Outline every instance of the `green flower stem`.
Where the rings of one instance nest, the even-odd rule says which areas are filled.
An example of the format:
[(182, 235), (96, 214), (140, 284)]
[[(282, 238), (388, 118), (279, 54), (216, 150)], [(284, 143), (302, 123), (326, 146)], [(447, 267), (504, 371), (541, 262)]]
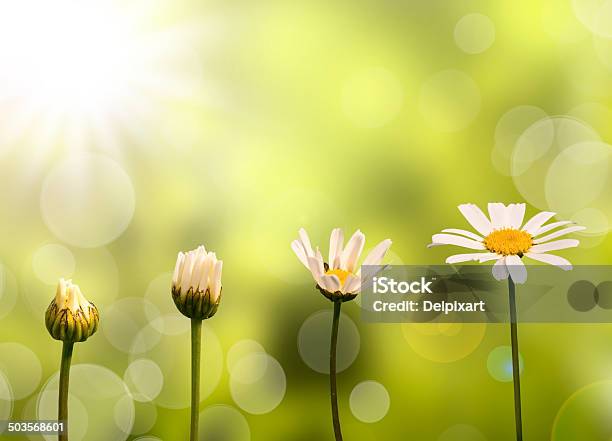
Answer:
[(191, 319), (191, 389), (191, 416), (190, 437), (190, 441), (198, 441), (199, 423), (200, 384), (200, 371), (202, 320), (198, 319)]
[(336, 372), (336, 362), (338, 331), (341, 305), (341, 301), (334, 301), (334, 310), (332, 328), (330, 354), (330, 392), (332, 417), (334, 432), (336, 441), (343, 441), (338, 410), (337, 395)]
[(59, 393), (58, 400), (58, 421), (64, 422), (64, 432), (59, 434), (58, 439), (60, 441), (68, 441), (68, 401), (69, 379), (70, 368), (74, 343), (70, 341), (64, 341), (63, 344), (60, 371)]
[(515, 284), (510, 276), (508, 280), (509, 295), (510, 315), (511, 337), (512, 357), (512, 369), (513, 375), (514, 397), (515, 417), (516, 433), (516, 437), (517, 441), (523, 441), (522, 426), (521, 396), (520, 389), (520, 371), (519, 354), (517, 328), (517, 317), (515, 293)]

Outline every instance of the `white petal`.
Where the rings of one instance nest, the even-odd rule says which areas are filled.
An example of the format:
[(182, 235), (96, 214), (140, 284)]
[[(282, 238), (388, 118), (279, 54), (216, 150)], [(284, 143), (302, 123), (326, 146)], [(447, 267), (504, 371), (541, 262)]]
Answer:
[(331, 269), (337, 269), (340, 264), (340, 258), (343, 247), (344, 237), (342, 228), (335, 228), (332, 232), (330, 237), (329, 254), (329, 258), (328, 263)]
[(70, 311), (75, 312), (79, 309), (79, 296), (78, 294), (79, 288), (77, 285), (73, 285), (68, 288), (66, 302), (66, 306)]
[(201, 272), (200, 274), (200, 278), (198, 282), (198, 286), (200, 290), (204, 291), (212, 286), (210, 279), (211, 277), (211, 270), (213, 269), (214, 263), (211, 256), (206, 256), (202, 264)]
[(450, 256), (446, 259), (446, 264), (451, 264), (470, 261), (478, 261), (482, 262), (488, 260), (497, 259), (501, 257), (495, 253), (467, 253), (465, 254), (458, 254)]
[(507, 208), (507, 220), (511, 228), (518, 229), (520, 228), (523, 222), (525, 213), (526, 205), (523, 203), (519, 203), (517, 204), (510, 204)]
[(198, 288), (201, 279), (201, 275), (206, 257), (207, 257), (207, 253), (201, 254), (199, 252), (194, 263), (194, 268), (191, 279), (190, 286), (193, 286), (195, 290)]
[(479, 259), (479, 262), (482, 263), (487, 262), (493, 260), (497, 260), (502, 258), (505, 256), (495, 253), (486, 253), (487, 255)]
[(542, 262), (557, 266), (561, 268), (566, 271), (572, 269), (572, 264), (568, 260), (556, 255), (540, 253), (535, 253), (529, 252), (525, 254), (526, 257)]
[(503, 257), (496, 261), (492, 268), (492, 273), (495, 279), (498, 280), (503, 280), (507, 279), (509, 274), (506, 265), (506, 259), (507, 258)]
[(180, 280), (182, 268), (184, 263), (185, 255), (181, 252), (179, 252), (177, 259), (173, 276), (172, 281), (173, 285), (176, 286)]
[(522, 230), (528, 232), (533, 236), (542, 226), (546, 222), (554, 216), (557, 213), (544, 211), (539, 213), (535, 215), (528, 221), (525, 224), (522, 228)]
[(550, 251), (558, 250), (575, 247), (579, 245), (579, 241), (575, 239), (562, 239), (556, 241), (535, 245), (530, 248), (529, 252), (536, 253), (542, 253)]
[(193, 265), (194, 255), (192, 252), (188, 252), (185, 258), (185, 262), (182, 273), (181, 277), (180, 286), (183, 293), (189, 290)]
[(89, 308), (90, 302), (85, 298), (80, 289), (77, 285), (74, 286), (78, 302), (80, 308), (83, 312), (87, 320), (89, 320)]
[(361, 286), (361, 277), (357, 276), (353, 274), (349, 274), (344, 284), (341, 288), (341, 292), (344, 293), (354, 293), (359, 291)]
[(298, 234), (307, 256), (313, 256), (313, 251), (308, 234), (304, 228), (300, 228)]
[(318, 282), (321, 287), (329, 292), (333, 293), (340, 290), (341, 286), (339, 279), (336, 275), (326, 275), (324, 274), (319, 282)]
[(308, 257), (309, 264), (309, 268), (313, 276), (316, 281), (319, 281), (324, 273), (324, 269), (322, 261), (315, 257)]
[(66, 281), (62, 278), (60, 278), (58, 284), (56, 292), (55, 301), (56, 305), (61, 308), (64, 304), (66, 299)]
[(472, 249), (480, 250), (484, 250), (485, 248), (484, 244), (480, 242), (470, 239), (462, 237), (449, 234), (436, 234), (432, 236), (432, 242), (435, 244), (439, 244), (454, 245)]
[(574, 222), (570, 221), (559, 221), (544, 226), (535, 231), (535, 232), (531, 235), (535, 237), (545, 233), (549, 231), (564, 225), (572, 224)]
[(502, 203), (488, 203), (488, 211), (493, 229), (500, 229), (508, 226), (507, 210), (505, 205)]
[(527, 278), (527, 270), (520, 257), (516, 255), (509, 255), (505, 259), (509, 274), (513, 281), (517, 284), (522, 284), (526, 282)]
[(207, 255), (207, 253), (205, 247), (202, 245), (201, 245), (197, 248), (196, 253), (198, 257)]
[(298, 258), (303, 264), (307, 268), (309, 269), (308, 260), (306, 253), (303, 247), (301, 242), (299, 240), (295, 240), (291, 243), (291, 247), (294, 252)]
[(447, 233), (451, 233), (460, 235), (473, 239), (477, 241), (482, 241), (485, 239), (484, 238), (472, 232), (466, 230), (450, 228), (448, 229), (443, 229), (442, 232)]
[(466, 219), (481, 235), (486, 236), (493, 230), (492, 224), (479, 207), (473, 204), (463, 204), (458, 206), (460, 211)]
[(533, 241), (535, 244), (539, 244), (573, 232), (584, 230), (587, 228), (583, 226), (572, 226), (557, 231), (547, 235), (539, 238)]
[(215, 264), (214, 269), (212, 274), (212, 278), (210, 290), (212, 301), (216, 301), (219, 297), (222, 285), (221, 281), (222, 271), (222, 267), (223, 263), (221, 260), (217, 260)]
[(390, 247), (392, 243), (391, 239), (386, 239), (381, 242), (374, 247), (369, 253), (366, 257), (362, 264), (363, 265), (379, 265), (387, 251)]
[(350, 239), (342, 253), (341, 258), (341, 268), (345, 270), (350, 272), (354, 272), (357, 260), (358, 260), (362, 252), (365, 242), (365, 237), (363, 233), (359, 230), (357, 230)]
[(318, 247), (317, 247), (315, 255), (316, 258), (318, 263), (320, 273), (322, 274), (325, 273), (324, 261), (321, 253)]

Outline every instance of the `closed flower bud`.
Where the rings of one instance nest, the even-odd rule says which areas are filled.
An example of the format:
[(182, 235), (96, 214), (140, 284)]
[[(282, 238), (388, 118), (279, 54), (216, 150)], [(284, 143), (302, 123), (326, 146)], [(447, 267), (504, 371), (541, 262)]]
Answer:
[(57, 289), (56, 295), (46, 311), (45, 320), (46, 326), (49, 332), (54, 339), (73, 343), (85, 341), (96, 332), (99, 321), (99, 315), (97, 307), (86, 299), (81, 292), (78, 286), (74, 284), (69, 280), (60, 279)]
[(216, 312), (220, 303), (222, 287), (221, 283), (222, 261), (217, 259), (215, 253), (206, 251), (204, 247), (200, 246), (195, 250), (184, 253), (179, 253), (173, 277), (172, 288), (172, 297), (177, 307), (182, 314), (192, 319), (202, 320), (212, 317)]

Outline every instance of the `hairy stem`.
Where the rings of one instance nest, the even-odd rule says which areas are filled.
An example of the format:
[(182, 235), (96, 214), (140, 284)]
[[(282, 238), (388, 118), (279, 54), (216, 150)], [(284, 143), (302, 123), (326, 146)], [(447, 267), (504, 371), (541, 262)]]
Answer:
[(334, 310), (331, 336), (330, 359), (330, 393), (332, 417), (334, 432), (336, 441), (343, 441), (338, 410), (337, 395), (336, 372), (336, 363), (337, 345), (339, 321), (340, 316), (341, 302), (336, 300), (334, 303)]
[(517, 441), (523, 441), (522, 426), (521, 396), (520, 387), (520, 370), (517, 325), (517, 317), (515, 293), (515, 284), (510, 276), (508, 280), (509, 295), (510, 317), (511, 336), (512, 358), (512, 369), (513, 375), (514, 397), (515, 418), (516, 434)]

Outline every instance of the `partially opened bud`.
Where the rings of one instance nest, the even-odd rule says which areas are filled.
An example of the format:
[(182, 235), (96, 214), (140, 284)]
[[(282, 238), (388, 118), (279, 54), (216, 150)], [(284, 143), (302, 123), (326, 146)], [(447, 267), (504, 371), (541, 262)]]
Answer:
[(97, 307), (86, 299), (81, 292), (78, 286), (74, 284), (69, 280), (60, 279), (55, 297), (48, 308), (45, 317), (46, 326), (49, 332), (54, 339), (74, 343), (84, 341), (96, 332), (99, 321), (99, 315)]
[(212, 317), (216, 312), (220, 302), (222, 287), (221, 283), (222, 261), (217, 259), (214, 252), (206, 252), (205, 247), (201, 246), (196, 249), (185, 253), (181, 252), (178, 256), (174, 273), (172, 287), (172, 297), (177, 307), (182, 314), (190, 318), (202, 320)]

